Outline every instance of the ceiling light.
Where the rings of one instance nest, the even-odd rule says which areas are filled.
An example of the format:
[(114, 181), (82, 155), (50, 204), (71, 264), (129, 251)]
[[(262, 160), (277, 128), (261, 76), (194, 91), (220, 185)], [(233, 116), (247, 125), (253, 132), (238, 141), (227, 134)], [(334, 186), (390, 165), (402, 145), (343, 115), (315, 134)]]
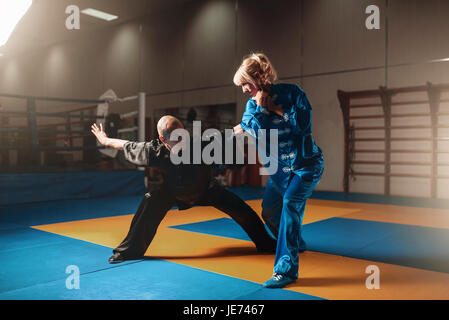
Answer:
[(4, 45), (8, 40), (15, 28), (18, 23), (28, 10), (32, 3), (32, 0), (16, 0), (12, 1), (0, 1), (0, 47)]
[(81, 11), (83, 13), (90, 16), (108, 21), (110, 21), (114, 20), (118, 18), (118, 16), (106, 13), (95, 9), (89, 8), (88, 8)]

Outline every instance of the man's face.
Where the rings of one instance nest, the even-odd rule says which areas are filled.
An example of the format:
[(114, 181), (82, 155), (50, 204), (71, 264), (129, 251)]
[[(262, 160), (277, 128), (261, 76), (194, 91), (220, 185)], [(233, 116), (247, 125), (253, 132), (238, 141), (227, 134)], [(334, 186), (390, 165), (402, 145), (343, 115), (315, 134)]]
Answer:
[[(181, 136), (172, 139), (170, 134), (170, 136), (163, 140), (164, 145), (170, 150), (172, 150), (172, 148), (183, 140)], [(170, 132), (172, 132), (177, 129), (182, 129), (184, 128), (182, 124), (180, 123), (174, 123), (170, 125), (169, 133)], [(178, 146), (182, 149), (184, 149), (185, 146)]]
[[(168, 149), (170, 150), (176, 145), (182, 141), (182, 137), (177, 137), (179, 138), (175, 140), (171, 140), (169, 139), (165, 140), (165, 143)], [(180, 145), (181, 149), (185, 149), (181, 146)]]

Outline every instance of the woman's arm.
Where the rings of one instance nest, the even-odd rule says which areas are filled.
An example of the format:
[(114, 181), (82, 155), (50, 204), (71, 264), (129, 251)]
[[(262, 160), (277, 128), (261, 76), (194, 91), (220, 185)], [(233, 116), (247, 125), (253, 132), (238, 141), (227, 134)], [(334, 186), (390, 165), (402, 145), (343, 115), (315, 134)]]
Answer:
[(308, 135), (312, 133), (312, 109), (309, 101), (304, 91), (298, 86), (296, 86), (296, 99), (293, 101), (295, 102), (290, 111), (288, 115), (293, 127), (296, 132), (302, 135)]
[(254, 100), (250, 100), (247, 104), (240, 125), (243, 130), (249, 133), (253, 136), (255, 136), (259, 129), (267, 129), (269, 126), (269, 110), (266, 108), (257, 104)]
[(260, 90), (252, 100), (248, 101), (245, 112), (242, 118), (241, 126), (243, 130), (247, 131), (249, 130), (253, 130), (256, 132), (260, 129), (269, 129), (270, 111), (283, 117), (283, 108), (276, 105), (267, 91)]

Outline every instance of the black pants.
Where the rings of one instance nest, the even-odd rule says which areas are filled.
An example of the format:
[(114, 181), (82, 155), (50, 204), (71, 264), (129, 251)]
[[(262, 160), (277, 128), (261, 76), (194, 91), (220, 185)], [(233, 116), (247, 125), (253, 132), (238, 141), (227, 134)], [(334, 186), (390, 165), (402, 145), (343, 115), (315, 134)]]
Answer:
[[(132, 220), (129, 232), (126, 237), (118, 247), (113, 250), (114, 253), (118, 253), (126, 259), (133, 259), (142, 257), (156, 234), (157, 228), (169, 209), (176, 203), (176, 199), (165, 187), (145, 195), (139, 206), (137, 211)], [(259, 250), (266, 250), (275, 249), (276, 245), (275, 241), (268, 234), (261, 220), (253, 209), (249, 206), (240, 198), (233, 193), (220, 186), (214, 185), (193, 204), (201, 206), (212, 206), (222, 211), (227, 214), (239, 224), (245, 231)]]

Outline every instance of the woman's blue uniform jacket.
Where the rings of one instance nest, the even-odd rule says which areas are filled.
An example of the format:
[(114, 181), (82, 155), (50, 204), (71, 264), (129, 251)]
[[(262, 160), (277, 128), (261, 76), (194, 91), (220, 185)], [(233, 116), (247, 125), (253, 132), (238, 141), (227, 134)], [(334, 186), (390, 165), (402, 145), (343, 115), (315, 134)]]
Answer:
[[(273, 84), (270, 90), (270, 94), (275, 104), (283, 109), (283, 116), (274, 113), (261, 106), (258, 106), (252, 98), (247, 102), (246, 109), (243, 115), (241, 125), (242, 129), (249, 133), (253, 136), (257, 137), (258, 129), (266, 129), (266, 133), (269, 137), (270, 129), (278, 129), (278, 155), (270, 155), (270, 161), (278, 160), (278, 168), (275, 174), (270, 177), (277, 185), (285, 190), (288, 184), (291, 173), (297, 174), (305, 181), (312, 181), (316, 178), (320, 177), (324, 167), (323, 154), (321, 149), (316, 145), (312, 135), (312, 109), (305, 93), (300, 86), (293, 84)], [(271, 139), (267, 139), (267, 144), (266, 151), (271, 150), (268, 146)]]

